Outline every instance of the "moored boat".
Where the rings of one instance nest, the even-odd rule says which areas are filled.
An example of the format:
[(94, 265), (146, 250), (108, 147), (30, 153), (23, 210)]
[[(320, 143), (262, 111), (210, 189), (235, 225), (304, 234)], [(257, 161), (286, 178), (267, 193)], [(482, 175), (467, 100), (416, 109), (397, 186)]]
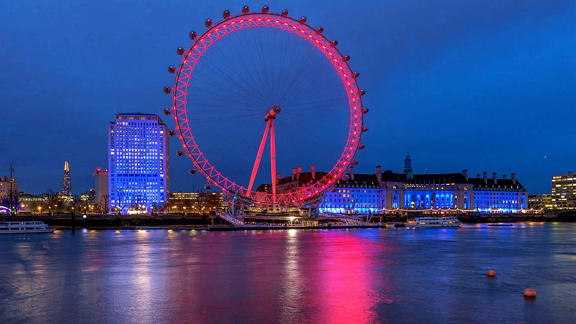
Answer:
[(48, 225), (40, 221), (12, 221), (8, 222), (0, 222), (0, 234), (17, 234), (40, 233), (53, 233), (54, 229), (49, 227)]
[(459, 227), (463, 223), (455, 217), (449, 216), (447, 217), (416, 217), (407, 221), (405, 224), (406, 227), (411, 228), (426, 228), (449, 227)]

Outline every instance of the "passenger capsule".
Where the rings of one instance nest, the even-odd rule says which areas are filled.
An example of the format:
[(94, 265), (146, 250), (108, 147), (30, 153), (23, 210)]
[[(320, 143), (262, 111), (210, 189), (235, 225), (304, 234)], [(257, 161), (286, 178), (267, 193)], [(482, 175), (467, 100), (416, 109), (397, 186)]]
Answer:
[(228, 19), (230, 16), (230, 12), (229, 10), (225, 10), (223, 13), (223, 17), (224, 19)]
[(196, 172), (196, 170), (194, 169), (189, 169), (189, 173), (190, 175), (194, 175)]
[(362, 128), (362, 132), (367, 132), (369, 128), (367, 127), (369, 126), (364, 125)]
[(179, 55), (183, 55), (184, 51), (184, 48), (182, 47), (178, 47), (177, 50), (177, 54)]
[(306, 23), (307, 19), (305, 16), (303, 16), (300, 18), (300, 22), (302, 23)]
[(165, 108), (163, 111), (164, 114), (166, 115), (170, 115), (171, 113), (171, 109), (169, 108)]
[(209, 17), (207, 20), (206, 18), (205, 25), (206, 27), (210, 27), (212, 25), (212, 21)]
[(189, 37), (191, 40), (195, 40), (196, 36), (197, 38), (197, 33), (195, 31), (191, 31), (189, 35)]
[(244, 14), (248, 14), (249, 12), (249, 8), (248, 6), (244, 6), (242, 9), (242, 13)]
[(369, 109), (365, 107), (364, 107), (362, 111), (363, 114), (367, 114), (369, 111)]
[(179, 157), (183, 156), (184, 152), (183, 154), (183, 151), (179, 150), (178, 152), (177, 150), (177, 154)]
[(348, 62), (350, 60), (350, 56), (347, 55), (343, 57), (344, 62)]
[(364, 149), (365, 148), (365, 144), (361, 143), (358, 145), (358, 149)]
[(350, 163), (355, 166), (359, 164), (360, 163), (356, 160), (354, 160)]
[(206, 183), (204, 187), (205, 189), (206, 190), (210, 190), (211, 189), (211, 185), (207, 183), (207, 185)]
[(365, 95), (366, 91), (364, 90), (360, 90), (360, 96), (361, 96)]
[(288, 15), (288, 11), (289, 10), (286, 9), (282, 10), (281, 15), (283, 16), (287, 16)]
[(175, 72), (175, 67), (172, 65), (170, 65), (168, 69), (168, 71), (170, 74), (174, 74)]
[(323, 34), (324, 28), (322, 27), (318, 27), (317, 30), (317, 32), (321, 34), (322, 32)]
[(164, 90), (163, 88), (164, 93), (169, 94), (171, 93), (171, 88), (167, 86), (165, 88), (164, 86)]
[(262, 12), (263, 13), (267, 13), (269, 12), (269, 8), (266, 4), (264, 7), (263, 5)]
[(168, 133), (169, 136), (174, 136), (175, 135), (175, 131), (173, 130), (169, 130)]
[(338, 41), (336, 40), (334, 40), (330, 43), (334, 46), (337, 46), (338, 45)]

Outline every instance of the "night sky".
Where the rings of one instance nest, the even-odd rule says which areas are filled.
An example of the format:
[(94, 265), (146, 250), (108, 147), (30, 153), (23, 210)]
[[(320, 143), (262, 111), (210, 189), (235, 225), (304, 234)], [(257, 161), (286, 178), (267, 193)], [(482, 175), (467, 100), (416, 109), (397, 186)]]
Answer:
[[(465, 168), (473, 175), (484, 171), (500, 175), (514, 172), (527, 189), (534, 193), (550, 192), (550, 176), (576, 170), (574, 117), (576, 113), (576, 1), (482, 0), (419, 1), (407, 0), (373, 1), (298, 1), (247, 3), (254, 12), (267, 3), (274, 13), (288, 7), (291, 17), (307, 16), (310, 26), (324, 26), (326, 36), (339, 40), (339, 49), (352, 57), (351, 66), (362, 73), (358, 83), (368, 92), (363, 103), (371, 109), (365, 123), (371, 128), (364, 138), (367, 148), (358, 155), (359, 165), (356, 172), (373, 172), (376, 165), (401, 173), (406, 152), (410, 151), (415, 173), (459, 172)], [(166, 66), (179, 63), (175, 50), (177, 46), (189, 46), (188, 31), (205, 31), (204, 20), (209, 17), (218, 22), (225, 8), (237, 14), (245, 3), (225, 1), (22, 1), (4, 0), (0, 8), (0, 104), (1, 110), (0, 175), (8, 175), (12, 163), (22, 191), (38, 194), (50, 189), (60, 191), (64, 162), (69, 160), (74, 193), (78, 194), (94, 187), (92, 173), (98, 167), (107, 169), (107, 124), (120, 112), (158, 113), (171, 104), (170, 97), (162, 93), (163, 86), (173, 84), (173, 76), (166, 72)], [(171, 138), (171, 191), (187, 191), (204, 183), (185, 175), (192, 162), (176, 156), (179, 140)], [(171, 129), (174, 124), (170, 117), (162, 116)]]

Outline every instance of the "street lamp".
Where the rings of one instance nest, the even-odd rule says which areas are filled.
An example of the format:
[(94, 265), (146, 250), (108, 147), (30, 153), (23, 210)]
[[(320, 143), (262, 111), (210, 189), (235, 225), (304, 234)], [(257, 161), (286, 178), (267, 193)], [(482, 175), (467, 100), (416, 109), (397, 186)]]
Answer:
[(186, 206), (183, 207), (184, 211), (184, 215), (186, 216)]

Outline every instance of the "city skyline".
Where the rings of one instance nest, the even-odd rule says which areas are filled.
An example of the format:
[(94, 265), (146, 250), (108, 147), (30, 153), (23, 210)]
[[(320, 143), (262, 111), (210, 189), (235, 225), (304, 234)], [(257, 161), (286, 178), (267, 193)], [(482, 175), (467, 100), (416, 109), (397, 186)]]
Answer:
[[(366, 148), (358, 155), (357, 173), (368, 173), (377, 165), (396, 171), (402, 171), (402, 158), (409, 149), (414, 160), (414, 173), (456, 172), (466, 168), (473, 174), (485, 172), (503, 174), (516, 173), (530, 193), (549, 193), (551, 176), (572, 171), (576, 153), (568, 148), (572, 140), (568, 117), (576, 102), (570, 91), (576, 83), (573, 52), (576, 43), (571, 15), (575, 4), (565, 1), (541, 4), (512, 1), (505, 4), (478, 2), (440, 4), (408, 12), (402, 2), (390, 2), (385, 6), (369, 2), (350, 8), (341, 2), (322, 5), (322, 12), (310, 12), (304, 3), (268, 4), (278, 10), (286, 6), (296, 16), (306, 13), (311, 24), (331, 26), (325, 33), (331, 37), (343, 39), (338, 48), (351, 55), (356, 69), (361, 72), (362, 87), (368, 91), (365, 104), (372, 110), (366, 121), (371, 130), (365, 138)], [(95, 4), (79, 8), (65, 2), (52, 4), (55, 10), (27, 11), (25, 5), (9, 5), (0, 22), (6, 44), (12, 51), (0, 54), (6, 72), (1, 81), (8, 125), (4, 132), (1, 161), (7, 172), (11, 163), (17, 171), (21, 190), (38, 194), (61, 186), (61, 163), (68, 160), (72, 167), (75, 192), (83, 192), (93, 187), (92, 174), (96, 168), (106, 169), (106, 125), (114, 113), (137, 111), (158, 114), (171, 103), (161, 89), (172, 81), (165, 71), (167, 65), (177, 63), (176, 46), (190, 44), (187, 35), (172, 30), (203, 30), (202, 23), (206, 17), (219, 18), (220, 10), (200, 6), (180, 11), (152, 10), (144, 12), (137, 7), (135, 16), (149, 23), (138, 27), (124, 24), (121, 14), (112, 14), (107, 24), (93, 24), (105, 7)], [(172, 153), (171, 172), (178, 175), (171, 184), (175, 192), (202, 188), (205, 180), (187, 176), (190, 160), (174, 158), (175, 148)], [(32, 33), (58, 17), (57, 11), (68, 18), (57, 22), (44, 33)], [(26, 86), (30, 82), (34, 83), (34, 92), (12, 91)], [(239, 7), (227, 3), (212, 5), (238, 11)], [(348, 17), (365, 17), (368, 23), (358, 24)], [(47, 60), (39, 64), (31, 55), (43, 55)], [(23, 112), (38, 116), (34, 119), (20, 118)], [(39, 43), (33, 54), (28, 49), (31, 42)], [(380, 21), (385, 21), (385, 28), (374, 32)], [(178, 139), (172, 138), (172, 147), (178, 147)], [(27, 34), (25, 43), (17, 35)], [(166, 120), (168, 127), (173, 128), (173, 121)], [(45, 73), (32, 73), (40, 68)]]

